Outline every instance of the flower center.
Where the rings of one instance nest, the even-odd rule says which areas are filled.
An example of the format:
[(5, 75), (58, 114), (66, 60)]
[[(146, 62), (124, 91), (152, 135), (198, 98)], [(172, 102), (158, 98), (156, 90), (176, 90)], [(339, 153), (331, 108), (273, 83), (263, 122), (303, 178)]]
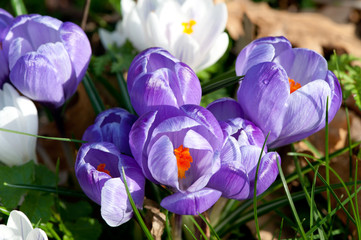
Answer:
[(97, 166), (97, 171), (103, 172), (107, 174), (112, 177), (113, 176), (111, 176), (109, 171), (105, 169), (106, 165), (107, 164), (102, 163)]
[(189, 169), (191, 165), (190, 163), (194, 161), (193, 160), (189, 152), (189, 148), (183, 148), (183, 145), (179, 145), (181, 146), (173, 150), (177, 160), (178, 174), (178, 178), (185, 178), (185, 172)]
[(183, 33), (189, 34), (193, 33), (193, 29), (192, 28), (196, 23), (196, 21), (195, 20), (191, 20), (188, 22), (183, 22), (182, 25), (184, 28)]
[(301, 84), (294, 81), (294, 80), (289, 78), (290, 89), (290, 93), (292, 93), (300, 88), (301, 88)]

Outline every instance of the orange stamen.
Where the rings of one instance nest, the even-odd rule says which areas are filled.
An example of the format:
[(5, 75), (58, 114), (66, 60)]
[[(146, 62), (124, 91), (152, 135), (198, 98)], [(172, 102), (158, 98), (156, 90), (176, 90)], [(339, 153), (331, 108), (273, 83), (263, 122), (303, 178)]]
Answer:
[(191, 164), (189, 163), (193, 162), (193, 160), (189, 152), (189, 148), (183, 148), (183, 145), (179, 145), (181, 146), (176, 149), (174, 149), (174, 153), (176, 157), (177, 161), (178, 173), (178, 178), (185, 178), (185, 173), (191, 166)]
[(113, 176), (111, 176), (109, 171), (105, 169), (106, 165), (107, 164), (102, 163), (97, 166), (97, 171), (103, 172), (107, 174), (112, 177)]
[(192, 25), (193, 27), (196, 23), (196, 21), (195, 20), (191, 20), (188, 22), (183, 22), (182, 25), (184, 28), (183, 33), (189, 34), (193, 33)]
[(301, 88), (301, 84), (294, 81), (294, 80), (289, 78), (290, 89), (290, 93), (292, 93), (300, 88)]

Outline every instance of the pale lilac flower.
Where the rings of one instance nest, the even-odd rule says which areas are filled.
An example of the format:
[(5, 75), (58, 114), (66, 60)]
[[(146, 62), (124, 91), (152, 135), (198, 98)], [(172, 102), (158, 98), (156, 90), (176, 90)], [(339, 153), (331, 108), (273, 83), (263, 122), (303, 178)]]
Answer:
[(273, 148), (288, 144), (302, 139), (316, 132), (325, 126), (326, 108), (326, 101), (328, 96), (328, 117), (330, 122), (340, 107), (342, 100), (342, 94), (340, 84), (334, 74), (328, 69), (326, 60), (320, 55), (312, 50), (296, 48), (292, 48), (290, 42), (283, 37), (269, 37), (256, 40), (244, 48), (237, 58), (236, 65), (236, 75), (246, 75), (240, 83), (237, 96), (245, 118), (256, 124), (266, 136), (270, 131), (268, 145)]
[(155, 183), (164, 185), (174, 192), (173, 194), (164, 198), (161, 202), (161, 206), (172, 212), (183, 215), (195, 215), (203, 212), (210, 208), (219, 198), (222, 193), (207, 186), (209, 180), (212, 176), (220, 167), (220, 152), (224, 139), (222, 131), (217, 121), (211, 113), (202, 107), (194, 105), (184, 105), (179, 108), (164, 105), (155, 111), (151, 111), (143, 115), (134, 123), (129, 136), (129, 141), (131, 150), (135, 159), (143, 171), (146, 178)]
[(158, 106), (167, 105), (179, 107), (185, 104), (194, 104), (199, 105), (201, 100), (202, 92), (199, 80), (193, 70), (185, 64), (174, 57), (168, 52), (161, 48), (151, 48), (142, 52), (135, 57), (129, 69), (127, 81), (127, 85), (132, 105), (136, 112), (141, 115), (151, 110), (156, 110)]
[(75, 93), (78, 85), (84, 76), (86, 72), (91, 56), (91, 49), (89, 41), (83, 30), (78, 26), (70, 22), (62, 22), (56, 18), (34, 14), (32, 15), (22, 15), (15, 18), (12, 23), (3, 41), (2, 45), (5, 56), (8, 60), (10, 73), (10, 81), (21, 93), (33, 100), (36, 100), (54, 108), (58, 108)]
[(0, 8), (0, 64), (0, 87), (2, 86), (4, 82), (8, 81), (9, 70), (7, 57), (5, 55), (2, 46), (2, 42), (7, 31), (7, 29), (11, 23), (13, 19), (13, 16), (9, 13), (3, 9)]

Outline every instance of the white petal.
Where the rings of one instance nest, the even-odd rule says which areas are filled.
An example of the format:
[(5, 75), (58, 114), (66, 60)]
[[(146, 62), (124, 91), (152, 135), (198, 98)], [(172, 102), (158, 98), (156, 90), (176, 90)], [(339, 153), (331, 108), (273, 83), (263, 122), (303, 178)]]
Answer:
[(128, 17), (124, 20), (123, 25), (124, 23), (124, 30), (128, 39), (132, 42), (133, 46), (138, 50), (141, 51), (147, 48), (147, 37), (145, 32), (144, 25), (141, 20), (137, 10), (135, 8), (134, 10), (130, 12)]
[(30, 232), (26, 238), (26, 240), (48, 240), (48, 238), (45, 232), (42, 230), (38, 228), (33, 229), (31, 232)]
[(175, 44), (174, 48), (169, 51), (177, 58), (188, 65), (193, 69), (194, 69), (197, 64), (199, 60), (195, 53), (197, 53), (199, 49), (199, 45), (198, 44), (192, 37), (187, 34), (183, 34), (177, 41)]
[(220, 34), (218, 37), (211, 48), (202, 60), (204, 61), (199, 64), (199, 65), (195, 67), (194, 71), (199, 71), (206, 68), (210, 66), (219, 60), (223, 55), (227, 49), (229, 41), (228, 35), (225, 33)]
[(0, 225), (0, 240), (22, 240), (22, 238), (17, 231), (11, 228), (4, 225)]
[(33, 229), (31, 223), (25, 214), (20, 211), (14, 210), (10, 212), (10, 215), (7, 223), (7, 227), (9, 227), (19, 232), (22, 237), (22, 239), (26, 239), (26, 237), (30, 232)]

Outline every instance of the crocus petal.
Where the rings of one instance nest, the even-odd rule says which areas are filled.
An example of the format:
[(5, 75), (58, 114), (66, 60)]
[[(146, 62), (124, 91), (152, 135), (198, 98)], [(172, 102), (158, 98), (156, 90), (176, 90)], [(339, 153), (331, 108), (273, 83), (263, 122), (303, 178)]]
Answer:
[(13, 240), (23, 240), (22, 236), (17, 232), (17, 230), (10, 228), (4, 225), (0, 225), (0, 227), (1, 239), (4, 240), (10, 239)]
[[(101, 200), (101, 191), (106, 181), (112, 178), (121, 176), (118, 169), (118, 164), (122, 156), (117, 149), (112, 143), (102, 142), (100, 143), (83, 144), (78, 153), (75, 165), (75, 170), (76, 176), (81, 187), (86, 195), (96, 203), (100, 204)], [(97, 169), (100, 164), (105, 164), (106, 170), (109, 170), (110, 176), (106, 172), (98, 171)]]
[(31, 231), (28, 235), (27, 234), (26, 240), (47, 240), (48, 238), (46, 234), (42, 229), (36, 228), (32, 230)]
[(342, 101), (342, 92), (340, 84), (333, 72), (329, 71), (328, 72), (326, 77), (326, 81), (329, 85), (331, 90), (331, 96), (329, 96), (329, 104), (328, 102), (329, 108), (328, 115), (329, 119), (329, 123), (333, 119), (341, 105)]
[(25, 214), (20, 211), (12, 210), (10, 213), (7, 224), (7, 227), (14, 229), (16, 232), (21, 233), (18, 235), (21, 235), (22, 239), (26, 239), (27, 236), (33, 228), (30, 221), (29, 220)]
[(124, 20), (124, 29), (127, 36), (132, 43), (135, 48), (139, 50), (145, 49), (148, 47), (152, 47), (145, 41), (149, 40), (145, 34), (144, 26), (142, 25), (142, 21), (139, 16), (138, 11), (134, 10), (130, 12), (130, 14)]
[(124, 184), (120, 178), (114, 178), (107, 181), (101, 191), (101, 214), (103, 218), (109, 226), (115, 227), (120, 225), (130, 220), (133, 215), (133, 211), (128, 199), (127, 193)]
[(290, 98), (288, 100), (283, 122), (283, 128), (276, 142), (271, 142), (269, 146), (273, 148), (300, 140), (306, 137), (306, 133), (309, 135), (324, 127), (326, 112), (326, 105), (327, 97), (331, 95), (331, 91), (329, 86), (326, 81), (320, 80), (316, 80), (304, 86), (291, 94)]
[[(277, 152), (270, 152), (265, 154), (263, 152), (260, 164), (258, 173), (257, 188), (257, 196), (267, 190), (269, 186), (273, 183), (277, 176), (278, 172), (277, 161), (282, 162)], [(254, 184), (258, 161), (262, 150), (258, 147), (254, 146), (247, 146), (239, 148), (242, 156), (241, 160), (243, 165), (247, 171), (250, 183), (250, 193), (249, 197), (250, 199), (253, 195)]]
[(277, 56), (282, 52), (288, 49), (292, 48), (291, 44), (286, 38), (282, 37), (267, 37), (265, 38), (257, 39), (245, 47), (238, 56), (236, 62), (236, 72), (238, 76), (245, 75), (248, 70), (253, 66), (259, 63), (265, 62), (269, 62), (273, 60), (275, 56)]
[(176, 48), (172, 51), (172, 55), (173, 54), (183, 62), (187, 63), (192, 69), (195, 69), (198, 63), (193, 60), (198, 58), (196, 58), (196, 53), (198, 52), (200, 47), (198, 42), (192, 38), (192, 37), (187, 34), (182, 34), (175, 43)]
[(32, 47), (30, 42), (27, 39), (19, 37), (19, 38), (14, 39), (11, 43), (9, 49), (8, 59), (9, 61), (9, 69), (12, 70), (12, 69), (19, 58), (27, 53), (27, 52), (32, 51), (33, 51), (33, 47)]
[(92, 53), (90, 44), (88, 39), (83, 30), (77, 25), (70, 22), (66, 22), (61, 25), (59, 31), (61, 40), (64, 45), (65, 49), (66, 49), (73, 64), (78, 84), (84, 76), (90, 61), (91, 53)]
[(317, 53), (311, 50), (307, 49), (294, 48), (294, 49), (285, 50), (278, 56), (274, 60), (274, 62), (280, 64), (287, 73), (288, 77), (294, 80), (299, 83), (303, 86), (311, 81), (319, 79), (325, 79), (328, 71), (327, 63), (324, 57)]
[(220, 191), (214, 190), (207, 188), (205, 188), (199, 191), (190, 193), (184, 193), (178, 192), (171, 195), (163, 199), (160, 204), (164, 208), (174, 213), (181, 215), (197, 215), (209, 209), (219, 199), (222, 194)]
[(179, 188), (178, 179), (178, 173), (177, 160), (174, 154), (174, 148), (172, 142), (166, 136), (162, 136), (158, 141), (153, 144), (148, 156), (148, 166), (152, 175), (159, 183), (170, 186), (174, 188)]
[[(57, 71), (49, 60), (45, 56), (32, 52), (28, 53), (19, 59), (14, 66), (10, 74), (10, 79), (14, 86), (26, 96), (32, 99), (58, 107), (64, 103), (64, 94), (62, 86), (58, 79)], [(52, 81), (44, 81), (44, 79), (52, 79)]]
[(218, 121), (225, 121), (233, 118), (237, 118), (238, 117), (243, 118), (243, 112), (241, 107), (238, 102), (233, 99), (229, 98), (221, 98), (214, 101), (207, 106), (207, 110), (211, 111)]
[(237, 93), (238, 98), (238, 102), (248, 104), (241, 104), (246, 118), (254, 123), (262, 129), (264, 134), (270, 133), (268, 141), (271, 142), (278, 138), (283, 127), (283, 118), (285, 111), (284, 106), (290, 94), (290, 90), (288, 78), (286, 72), (275, 63), (270, 62), (268, 63), (261, 63), (249, 69)]

